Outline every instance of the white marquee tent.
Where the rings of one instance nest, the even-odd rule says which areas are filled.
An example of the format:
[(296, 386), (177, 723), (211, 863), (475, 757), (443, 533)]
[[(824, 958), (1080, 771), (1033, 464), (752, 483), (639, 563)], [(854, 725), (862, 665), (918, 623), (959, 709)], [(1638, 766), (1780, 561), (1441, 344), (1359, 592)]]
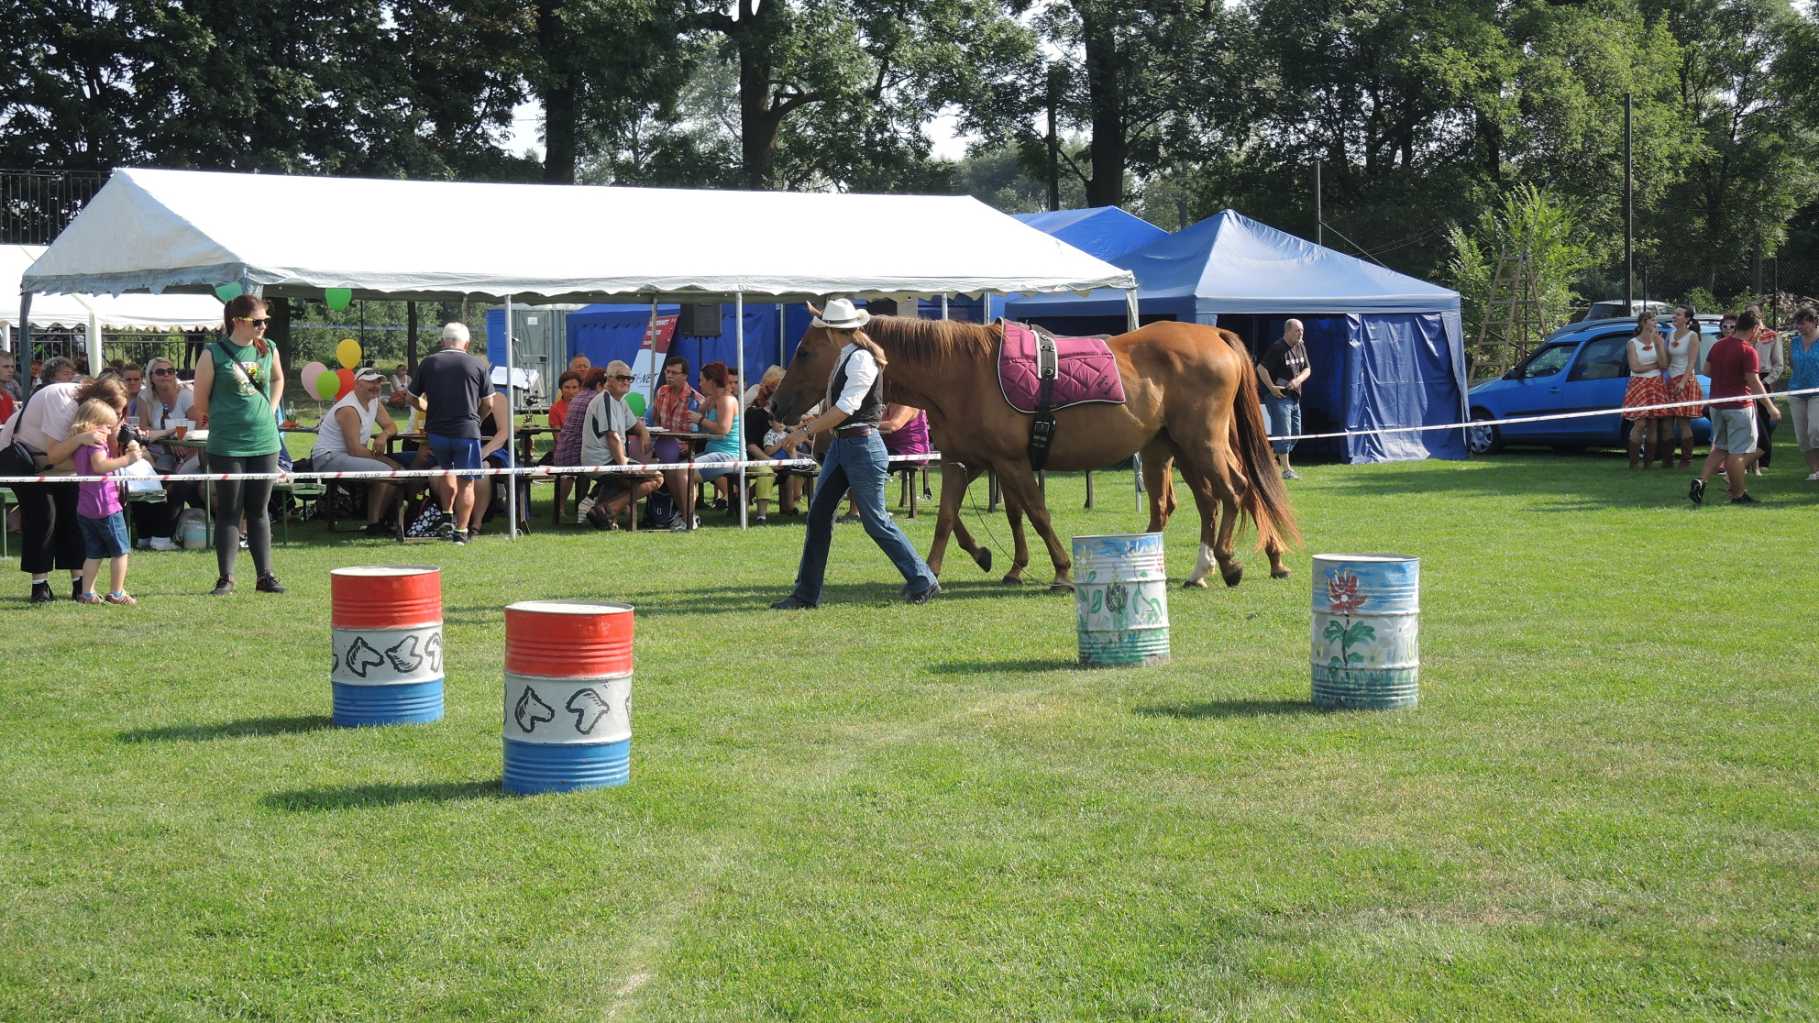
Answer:
[[(221, 324), (221, 303), (210, 296), (129, 294), (120, 296), (61, 294), (34, 298), (30, 312), (31, 325), (42, 328), (84, 327), (88, 336), (90, 365), (100, 365), (100, 346), (106, 332), (206, 328)], [(10, 347), (10, 336), (20, 323), (19, 308), (20, 282), (25, 271), (45, 252), (44, 246), (0, 245), (0, 332)]]
[(827, 295), (1081, 292), (1104, 287), (1126, 289), (1135, 326), (1135, 277), (969, 197), (721, 191), (371, 180), (131, 169), (118, 171), (24, 276), (23, 290), (38, 293), (206, 292), (233, 281), (269, 296), (319, 297), (326, 288), (350, 289), (356, 297), (425, 298), (488, 296), (512, 301), (692, 300), (783, 301)]

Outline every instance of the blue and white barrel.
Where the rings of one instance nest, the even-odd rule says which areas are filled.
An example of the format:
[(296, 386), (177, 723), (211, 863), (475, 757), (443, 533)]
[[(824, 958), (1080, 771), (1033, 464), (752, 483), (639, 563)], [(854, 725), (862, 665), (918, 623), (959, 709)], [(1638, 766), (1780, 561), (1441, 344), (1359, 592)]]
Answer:
[(359, 566), (331, 571), (332, 705), (335, 725), (362, 726), (425, 723), (441, 719), (444, 710), (443, 623), (439, 568), (428, 566)]
[(503, 735), (503, 789), (514, 794), (531, 794), (623, 785), (629, 781), (633, 624), (633, 610), (629, 605), (555, 601), (526, 601), (506, 608)]
[(1312, 671), (1312, 703), (1327, 708), (1389, 709), (1415, 706), (1418, 696), (1419, 558), (1391, 554), (1321, 554), (1313, 558)]
[(1170, 657), (1167, 587), (1162, 533), (1074, 536), (1072, 543), (1080, 663), (1090, 666), (1137, 666), (1163, 663)]

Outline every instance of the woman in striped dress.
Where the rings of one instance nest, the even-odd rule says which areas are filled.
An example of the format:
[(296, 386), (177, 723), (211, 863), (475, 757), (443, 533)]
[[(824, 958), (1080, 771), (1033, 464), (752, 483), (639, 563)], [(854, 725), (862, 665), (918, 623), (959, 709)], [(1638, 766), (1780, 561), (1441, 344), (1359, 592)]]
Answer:
[(1632, 422), (1628, 438), (1629, 463), (1631, 468), (1647, 468), (1652, 455), (1662, 451), (1667, 441), (1667, 424), (1672, 411), (1660, 409), (1641, 411), (1641, 407), (1667, 403), (1667, 389), (1661, 375), (1667, 366), (1665, 344), (1659, 332), (1654, 314), (1645, 312), (1638, 318), (1637, 334), (1627, 344), (1630, 379), (1623, 403), (1623, 418)]
[[(1666, 388), (1669, 402), (1703, 402), (1704, 394), (1697, 375), (1701, 343), (1701, 335), (1693, 306), (1681, 305), (1674, 312), (1672, 335), (1666, 343), (1668, 360)], [(1660, 453), (1664, 468), (1671, 464), (1673, 445), (1677, 437), (1682, 453), (1678, 466), (1685, 468), (1692, 464), (1694, 437), (1691, 422), (1701, 414), (1700, 406), (1692, 405), (1669, 410), (1666, 444)]]

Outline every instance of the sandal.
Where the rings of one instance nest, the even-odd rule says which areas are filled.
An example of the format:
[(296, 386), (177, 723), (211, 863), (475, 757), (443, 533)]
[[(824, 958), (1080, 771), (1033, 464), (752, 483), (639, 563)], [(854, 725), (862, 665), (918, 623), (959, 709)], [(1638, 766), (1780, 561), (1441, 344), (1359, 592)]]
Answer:
[(134, 597), (124, 591), (118, 591), (108, 594), (102, 599), (107, 603), (112, 605), (129, 606), (133, 606), (138, 603)]
[(100, 604), (104, 601), (101, 596), (91, 591), (79, 594), (75, 599), (78, 603), (88, 605)]

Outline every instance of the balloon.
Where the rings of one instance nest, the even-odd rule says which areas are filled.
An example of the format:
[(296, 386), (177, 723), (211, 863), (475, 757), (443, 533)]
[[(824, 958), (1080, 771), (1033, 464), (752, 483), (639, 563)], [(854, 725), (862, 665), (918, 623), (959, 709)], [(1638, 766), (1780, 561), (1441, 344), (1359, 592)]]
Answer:
[(243, 294), (243, 287), (238, 283), (228, 283), (214, 287), (214, 293), (224, 303), (229, 302)]
[(344, 310), (350, 305), (352, 297), (351, 289), (343, 288), (329, 288), (324, 290), (324, 301), (330, 310)]
[(307, 393), (316, 394), (316, 382), (319, 376), (328, 370), (321, 362), (313, 361), (303, 367), (301, 374), (302, 385)]
[(337, 390), (335, 396), (337, 400), (351, 392), (355, 384), (353, 369), (343, 368), (335, 371), (335, 378), (337, 382)]
[(645, 399), (643, 395), (639, 393), (633, 392), (627, 395), (625, 400), (631, 411), (637, 416), (642, 417), (645, 412)]
[(317, 376), (311, 389), (312, 393), (321, 399), (331, 401), (337, 399), (340, 385), (340, 380), (336, 373), (328, 371), (325, 366)]
[(350, 338), (343, 338), (336, 347), (336, 357), (341, 366), (350, 371), (359, 366), (362, 355), (362, 348), (357, 340)]

